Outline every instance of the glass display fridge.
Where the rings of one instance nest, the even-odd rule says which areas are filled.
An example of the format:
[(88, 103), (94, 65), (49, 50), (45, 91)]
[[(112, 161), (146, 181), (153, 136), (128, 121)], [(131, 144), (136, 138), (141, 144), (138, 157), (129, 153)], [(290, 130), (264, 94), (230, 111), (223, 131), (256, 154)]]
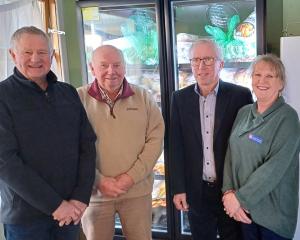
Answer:
[[(265, 0), (243, 0), (235, 1), (231, 0), (183, 1), (158, 0), (154, 1), (140, 0), (114, 1), (107, 0), (93, 1), (78, 0), (77, 4), (82, 58), (82, 73), (85, 80), (83, 84), (91, 83), (93, 79), (88, 66), (92, 51), (97, 47), (104, 44), (114, 45), (123, 51), (126, 63), (126, 77), (129, 82), (146, 88), (153, 96), (161, 108), (166, 126), (164, 150), (153, 170), (155, 178), (153, 187), (152, 200), (153, 213), (152, 230), (154, 239), (191, 239), (190, 231), (187, 216), (174, 208), (169, 190), (172, 186), (171, 178), (176, 178), (168, 167), (169, 157), (169, 138), (170, 104), (172, 92), (194, 83), (189, 62), (188, 51), (193, 42), (203, 38), (210, 38), (215, 40), (221, 47), (225, 62), (225, 66), (221, 73), (222, 80), (231, 82), (251, 88), (249, 79), (246, 70), (257, 54), (264, 53), (265, 43), (264, 23), (265, 7)], [(118, 217), (116, 217), (116, 238), (123, 238)]]

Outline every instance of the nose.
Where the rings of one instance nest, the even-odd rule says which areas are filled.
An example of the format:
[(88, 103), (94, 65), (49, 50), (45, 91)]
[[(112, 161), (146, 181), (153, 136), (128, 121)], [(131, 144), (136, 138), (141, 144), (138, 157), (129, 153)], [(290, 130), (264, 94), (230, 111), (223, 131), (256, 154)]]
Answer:
[(39, 54), (34, 52), (35, 53), (32, 53), (31, 57), (31, 61), (34, 62), (38, 62), (40, 59), (40, 55)]
[(113, 73), (114, 71), (114, 69), (113, 64), (109, 64), (107, 70), (108, 73)]
[(258, 79), (258, 80), (259, 83), (263, 83), (267, 81), (268, 80), (266, 76), (260, 76)]
[(200, 59), (200, 62), (198, 68), (206, 68), (207, 66), (205, 63), (205, 59)]

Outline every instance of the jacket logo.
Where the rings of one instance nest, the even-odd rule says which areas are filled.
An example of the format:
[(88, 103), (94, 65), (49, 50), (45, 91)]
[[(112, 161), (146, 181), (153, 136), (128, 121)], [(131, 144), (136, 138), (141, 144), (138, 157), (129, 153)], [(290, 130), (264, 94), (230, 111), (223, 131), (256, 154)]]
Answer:
[(264, 141), (263, 140), (260, 136), (257, 136), (253, 134), (249, 134), (248, 138), (252, 141), (257, 143), (260, 144)]

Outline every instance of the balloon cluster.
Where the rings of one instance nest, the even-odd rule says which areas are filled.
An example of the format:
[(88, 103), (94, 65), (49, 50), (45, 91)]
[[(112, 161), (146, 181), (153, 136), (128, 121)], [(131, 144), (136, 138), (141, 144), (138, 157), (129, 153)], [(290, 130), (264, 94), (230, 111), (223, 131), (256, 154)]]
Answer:
[(226, 60), (243, 59), (245, 56), (247, 50), (245, 45), (243, 41), (234, 38), (234, 33), (236, 28), (240, 22), (240, 18), (238, 15), (234, 15), (228, 20), (227, 27), (227, 32), (224, 31), (220, 28), (215, 26), (207, 25), (205, 26), (205, 30), (208, 34), (212, 35), (215, 41), (220, 47), (222, 50), (223, 56), (225, 61)]
[(129, 21), (121, 25), (121, 31), (124, 37), (127, 38), (127, 42), (129, 43), (130, 47), (123, 50), (125, 59), (128, 64), (138, 64), (153, 65), (158, 64), (158, 37), (156, 27), (156, 23), (152, 19), (148, 12), (144, 10), (137, 10), (135, 14), (134, 14), (129, 17)]

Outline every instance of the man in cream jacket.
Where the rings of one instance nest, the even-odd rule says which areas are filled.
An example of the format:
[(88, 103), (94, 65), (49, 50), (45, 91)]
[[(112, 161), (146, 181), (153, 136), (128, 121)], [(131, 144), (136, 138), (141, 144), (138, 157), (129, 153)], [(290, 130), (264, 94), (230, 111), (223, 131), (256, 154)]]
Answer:
[(162, 151), (164, 132), (164, 122), (158, 106), (147, 91), (135, 85), (128, 83), (125, 77), (125, 64), (122, 52), (111, 45), (104, 45), (94, 50), (90, 67), (95, 79), (93, 83), (78, 89), (79, 94), (93, 128), (98, 138), (96, 145), (97, 152), (96, 169), (96, 179), (90, 203), (82, 219), (83, 230), (88, 240), (112, 240), (114, 233), (115, 214), (118, 213), (121, 221), (123, 233), (127, 239), (132, 240), (151, 239), (151, 218), (152, 214), (151, 203), (152, 199), (151, 195), (153, 183), (153, 176), (152, 171), (155, 164)]

